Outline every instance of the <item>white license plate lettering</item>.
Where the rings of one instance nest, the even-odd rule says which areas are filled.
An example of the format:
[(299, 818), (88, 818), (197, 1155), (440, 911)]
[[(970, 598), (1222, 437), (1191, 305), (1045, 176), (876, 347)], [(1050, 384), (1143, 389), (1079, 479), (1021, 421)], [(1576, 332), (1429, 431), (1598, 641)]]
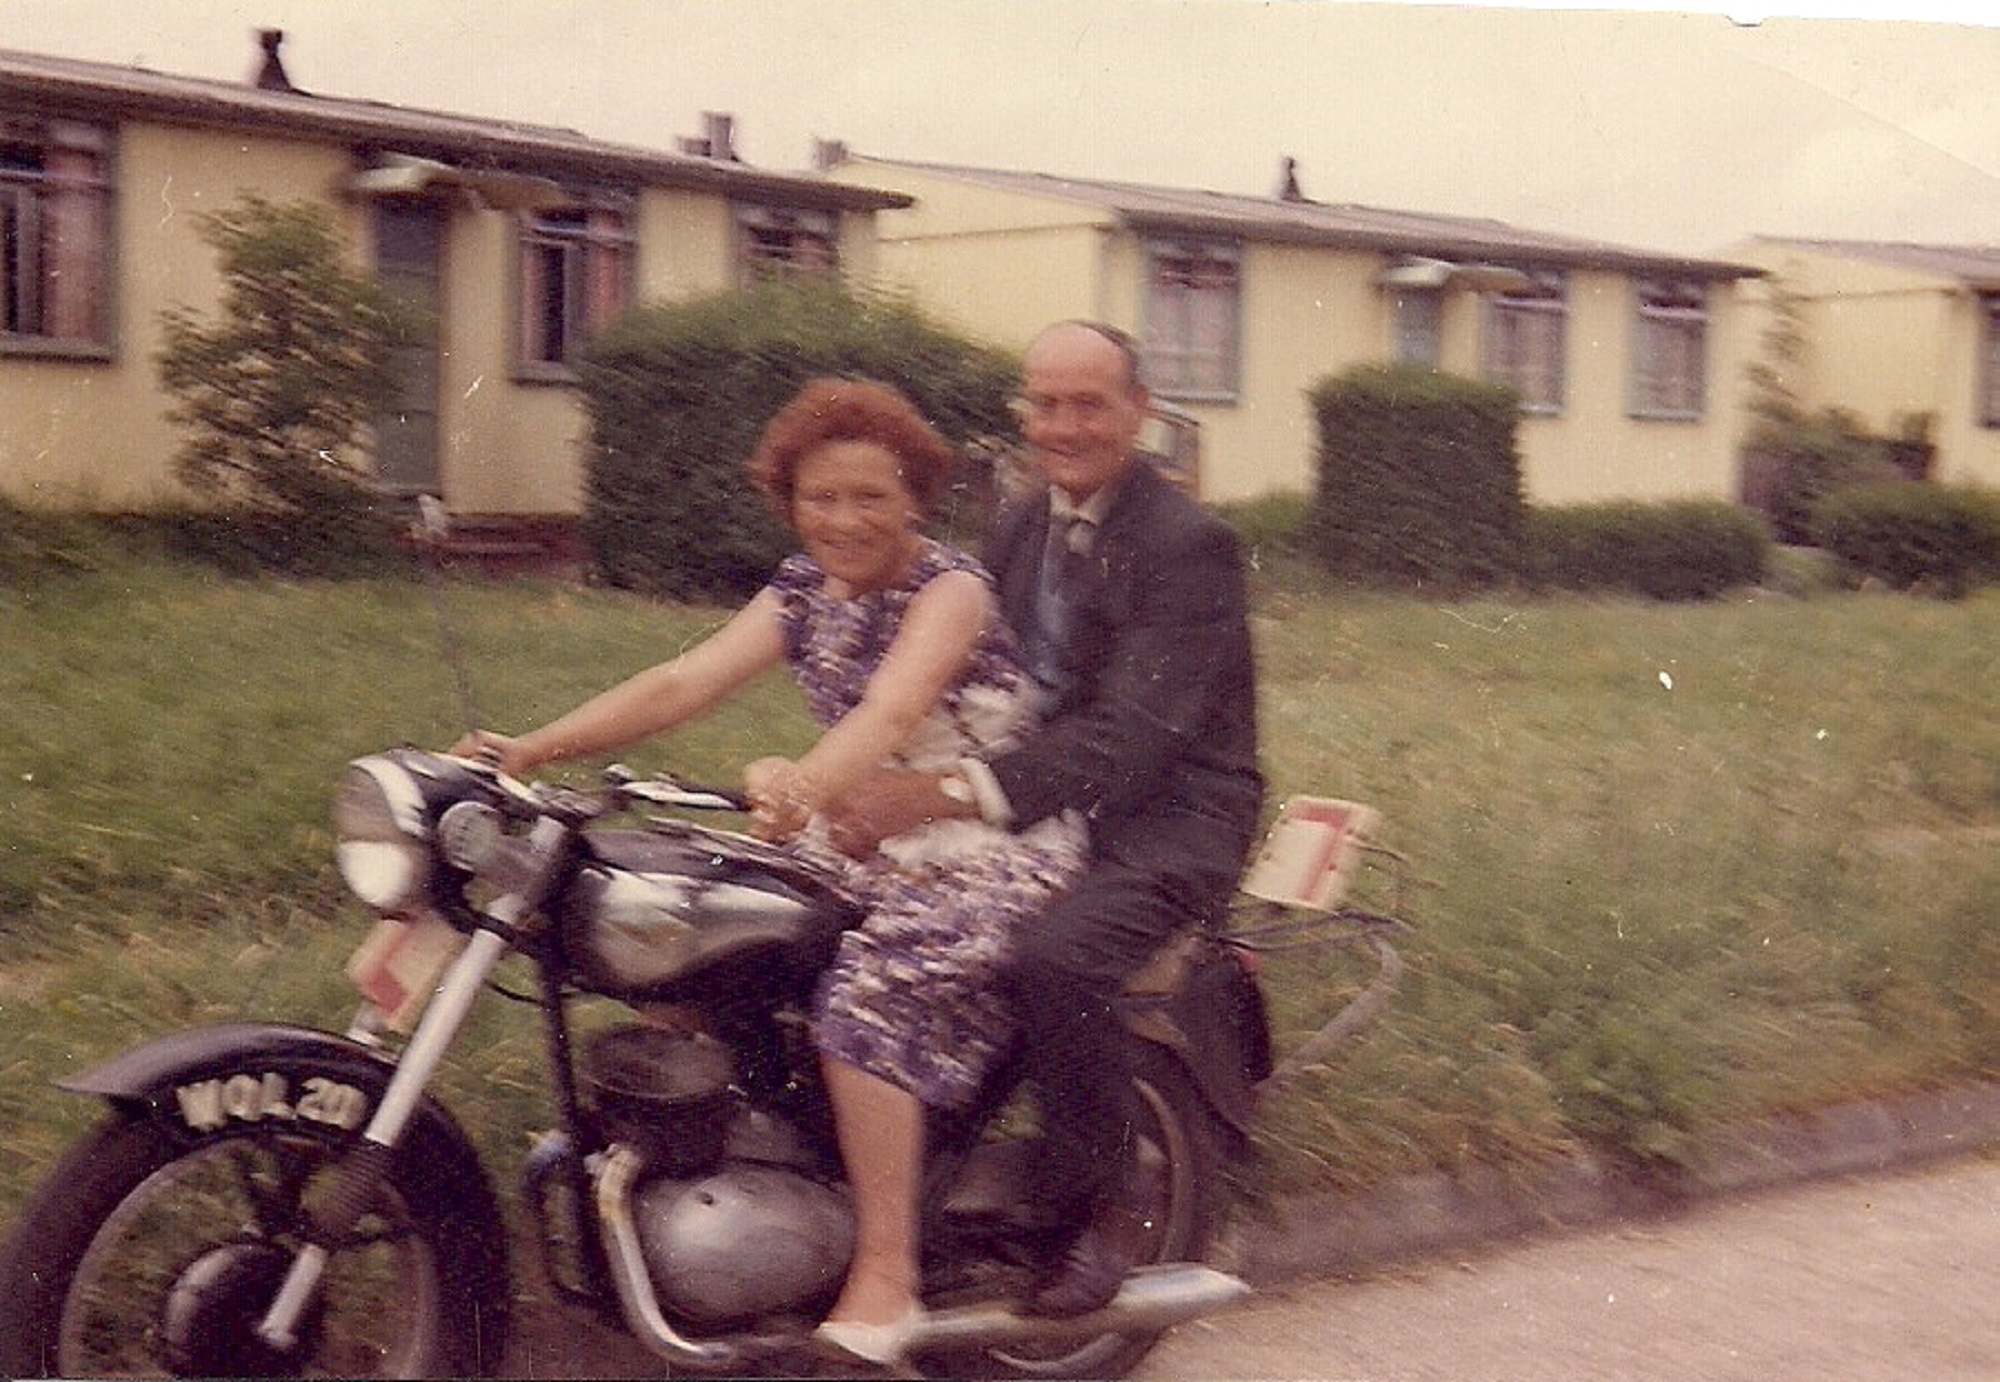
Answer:
[(370, 1097), (360, 1088), (322, 1076), (305, 1077), (296, 1103), (292, 1099), (289, 1079), (279, 1072), (242, 1073), (182, 1084), (174, 1090), (177, 1108), (184, 1123), (194, 1132), (213, 1132), (232, 1122), (305, 1121), (352, 1131), (364, 1125), (370, 1111)]

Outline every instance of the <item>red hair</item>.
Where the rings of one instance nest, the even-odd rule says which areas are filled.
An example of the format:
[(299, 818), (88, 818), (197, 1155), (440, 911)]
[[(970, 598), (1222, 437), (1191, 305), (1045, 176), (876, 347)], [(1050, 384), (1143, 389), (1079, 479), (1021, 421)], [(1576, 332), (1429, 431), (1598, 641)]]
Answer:
[(798, 466), (805, 455), (827, 443), (855, 441), (878, 444), (897, 458), (900, 478), (927, 513), (944, 493), (956, 455), (952, 445), (927, 423), (907, 397), (893, 386), (869, 380), (819, 376), (811, 380), (768, 422), (748, 463), (749, 477), (781, 516), (789, 519)]

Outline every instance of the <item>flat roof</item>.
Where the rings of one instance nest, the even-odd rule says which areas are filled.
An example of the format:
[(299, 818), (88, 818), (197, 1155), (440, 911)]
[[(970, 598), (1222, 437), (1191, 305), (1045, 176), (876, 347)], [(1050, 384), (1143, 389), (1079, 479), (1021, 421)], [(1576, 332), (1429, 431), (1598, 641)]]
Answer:
[(1656, 252), (1566, 235), (1524, 229), (1491, 219), (1272, 197), (1256, 197), (1132, 183), (874, 157), (857, 152), (849, 158), (853, 163), (911, 170), (1013, 192), (1062, 199), (1098, 207), (1138, 230), (1382, 250), (1413, 255), (1534, 265), (1588, 267), (1708, 279), (1762, 277), (1763, 269), (1721, 260)]
[(908, 206), (911, 199), (901, 194), (834, 182), (816, 174), (761, 171), (736, 161), (602, 141), (561, 127), (416, 109), (395, 105), (166, 74), (150, 70), (0, 49), (0, 103), (54, 117), (131, 119), (260, 133), (420, 156), (502, 171), (598, 179), (613, 178), (831, 210), (872, 211)]

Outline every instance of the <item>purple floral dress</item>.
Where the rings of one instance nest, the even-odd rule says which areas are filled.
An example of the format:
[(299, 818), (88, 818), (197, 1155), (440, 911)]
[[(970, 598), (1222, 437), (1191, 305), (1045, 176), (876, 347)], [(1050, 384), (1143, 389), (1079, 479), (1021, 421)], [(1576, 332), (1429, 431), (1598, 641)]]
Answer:
[[(832, 849), (815, 826), (800, 837), (799, 850), (834, 871), (868, 917), (859, 929), (847, 933), (820, 989), (814, 1015), (814, 1035), (821, 1051), (906, 1089), (927, 1105), (948, 1106), (966, 1102), (1010, 1037), (1010, 1019), (993, 983), (1015, 924), (1073, 881), (1082, 868), (1086, 834), (1079, 819), (1065, 816), (1016, 833), (973, 820), (935, 822), (884, 842), (877, 857), (858, 862)], [(991, 579), (974, 558), (925, 539), (907, 577), (896, 586), (849, 599), (827, 594), (824, 570), (803, 554), (786, 559), (770, 582), (781, 603), (789, 664), (817, 723), (829, 726), (856, 706), (899, 630), (911, 599), (937, 575), (959, 569)], [(1034, 725), (1041, 699), (1012, 631), (998, 620), (977, 643), (967, 666), (910, 741), (885, 766), (943, 773), (968, 757), (1006, 749)]]

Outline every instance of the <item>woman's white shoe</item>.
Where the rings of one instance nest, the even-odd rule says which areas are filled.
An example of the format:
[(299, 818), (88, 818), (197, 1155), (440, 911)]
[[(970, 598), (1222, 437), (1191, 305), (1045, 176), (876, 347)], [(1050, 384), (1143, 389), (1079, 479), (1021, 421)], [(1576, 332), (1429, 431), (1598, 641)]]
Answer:
[(872, 1324), (850, 1321), (827, 1321), (816, 1327), (813, 1337), (816, 1341), (850, 1357), (885, 1368), (897, 1367), (905, 1363), (907, 1349), (923, 1333), (926, 1313), (921, 1303), (913, 1303), (901, 1317), (885, 1323)]

